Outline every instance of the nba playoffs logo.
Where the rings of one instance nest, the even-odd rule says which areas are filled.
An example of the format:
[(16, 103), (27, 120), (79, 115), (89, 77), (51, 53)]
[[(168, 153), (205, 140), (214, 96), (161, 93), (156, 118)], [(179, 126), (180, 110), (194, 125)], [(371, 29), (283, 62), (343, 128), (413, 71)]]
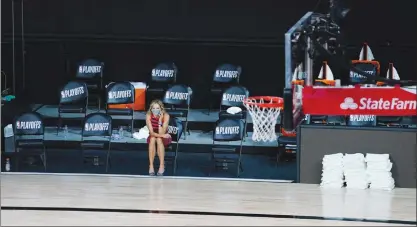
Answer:
[(175, 71), (173, 70), (167, 70), (157, 69), (153, 69), (152, 72), (152, 77), (161, 77), (170, 78), (174, 77)]
[(167, 128), (168, 134), (173, 134), (174, 135), (178, 134), (178, 127), (172, 126), (168, 126), (168, 130)]
[(240, 127), (238, 126), (218, 126), (217, 128), (216, 126), (215, 133), (218, 135), (235, 135), (239, 134)]
[(27, 130), (40, 129), (41, 127), (41, 121), (17, 121), (16, 124), (16, 129)]
[(85, 131), (107, 131), (109, 128), (109, 123), (86, 123), (85, 126)]
[(189, 93), (181, 92), (167, 91), (165, 95), (166, 100), (167, 99), (178, 100), (188, 100)]
[(61, 91), (61, 96), (63, 99), (72, 97), (82, 95), (85, 93), (84, 88), (84, 87), (80, 86), (82, 87), (72, 88), (74, 89), (65, 90)]
[(130, 90), (125, 90), (123, 91), (109, 91), (108, 94), (109, 99), (120, 99), (131, 98), (132, 96), (132, 91)]
[(84, 74), (92, 74), (101, 73), (101, 70), (102, 66), (88, 66), (82, 65), (80, 66), (79, 67), (78, 72)]

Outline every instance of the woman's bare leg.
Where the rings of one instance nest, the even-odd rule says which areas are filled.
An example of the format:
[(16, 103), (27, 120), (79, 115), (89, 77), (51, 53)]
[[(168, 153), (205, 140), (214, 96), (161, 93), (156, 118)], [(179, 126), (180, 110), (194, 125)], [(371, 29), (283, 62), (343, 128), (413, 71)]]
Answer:
[(165, 152), (165, 148), (163, 142), (161, 138), (157, 138), (156, 140), (157, 146), (157, 151), (160, 162), (159, 170), (158, 173), (164, 173), (164, 168), (165, 170), (164, 164), (165, 164), (164, 160)]
[(149, 143), (149, 173), (154, 173), (154, 161), (155, 157), (156, 139), (155, 137), (151, 137)]

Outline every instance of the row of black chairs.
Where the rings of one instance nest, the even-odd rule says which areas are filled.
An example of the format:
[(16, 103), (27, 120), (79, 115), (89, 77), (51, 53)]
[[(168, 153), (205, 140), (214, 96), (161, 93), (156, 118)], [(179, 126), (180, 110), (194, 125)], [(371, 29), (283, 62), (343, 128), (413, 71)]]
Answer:
[[(176, 84), (177, 80), (178, 69), (175, 63), (170, 62), (168, 63), (161, 63), (157, 65), (152, 69), (150, 78), (147, 82), (148, 86), (146, 90), (147, 103), (153, 99), (160, 99), (166, 90), (167, 90), (172, 86)], [(95, 97), (98, 101), (98, 107), (101, 108), (101, 102), (102, 92), (104, 89), (103, 79), (104, 63), (93, 59), (87, 59), (79, 64), (76, 76), (78, 80), (85, 81), (92, 97)], [(231, 86), (239, 85), (242, 67), (231, 64), (223, 64), (217, 67), (213, 75), (212, 83), (210, 89), (211, 95), (209, 98), (209, 113), (212, 107), (212, 96), (218, 96), (222, 94), (224, 90)]]
[[(71, 81), (64, 86), (60, 92), (60, 99), (58, 107), (58, 117), (57, 134), (62, 126), (62, 114), (75, 113), (80, 113), (85, 115), (79, 119), (81, 120), (86, 116), (87, 112), (89, 92), (88, 91), (88, 86), (85, 82), (75, 81)], [(106, 88), (106, 103), (105, 107), (106, 113), (112, 116), (128, 116), (130, 123), (130, 130), (133, 134), (134, 124), (134, 110), (131, 108), (110, 108), (110, 105), (131, 104), (135, 103), (135, 89), (131, 83), (127, 82), (111, 82)], [(164, 91), (164, 95), (162, 101), (166, 106), (167, 112), (173, 117), (184, 119), (184, 127), (186, 132), (190, 134), (188, 126), (188, 120), (192, 95), (192, 89), (185, 85), (176, 84)], [(219, 119), (231, 118), (234, 119), (240, 119), (244, 121), (246, 127), (247, 121), (247, 113), (243, 105), (243, 100), (249, 96), (249, 92), (244, 86), (231, 86), (223, 91), (222, 97), (220, 105)], [(226, 111), (230, 107), (240, 107), (242, 111), (236, 114), (231, 114)], [(183, 138), (186, 139), (186, 133)]]
[[(213, 138), (212, 155), (213, 169), (223, 168), (225, 163), (233, 163), (237, 165), (237, 177), (243, 169), (241, 162), (242, 148), (245, 127), (245, 123), (239, 119), (224, 119), (216, 122), (216, 125), (213, 131)], [(45, 141), (45, 126), (42, 116), (36, 112), (30, 112), (21, 115), (16, 118), (13, 125), (15, 149), (19, 156), (25, 154), (40, 155), (45, 171), (47, 167), (47, 159)], [(83, 119), (83, 127), (81, 131), (80, 151), (83, 158), (82, 163), (86, 160), (84, 159), (94, 157), (88, 154), (90, 150), (101, 150), (105, 151), (106, 157), (106, 173), (112, 165), (110, 161), (112, 136), (113, 132), (112, 127), (112, 117), (107, 114), (98, 112), (89, 114)], [(183, 132), (183, 125), (180, 119), (176, 118), (170, 118), (168, 129), (168, 133), (171, 135), (173, 143), (166, 147), (165, 160), (167, 165), (172, 164), (174, 176), (176, 172), (179, 143)], [(240, 141), (240, 146), (233, 146), (221, 142)], [(23, 153), (28, 150), (32, 153)]]

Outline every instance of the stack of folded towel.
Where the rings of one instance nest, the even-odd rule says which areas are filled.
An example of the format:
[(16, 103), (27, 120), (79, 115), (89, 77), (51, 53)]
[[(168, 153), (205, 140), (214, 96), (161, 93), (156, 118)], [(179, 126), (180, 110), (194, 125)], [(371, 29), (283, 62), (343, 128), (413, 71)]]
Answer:
[(363, 189), (367, 189), (369, 185), (369, 182), (367, 176), (366, 168), (366, 164), (364, 155), (360, 153), (355, 153), (357, 154), (346, 154), (343, 158), (343, 167), (344, 175), (347, 187), (348, 188)]
[(389, 154), (370, 154), (366, 154), (367, 170), (367, 174), (370, 184), (370, 189), (378, 189), (391, 190), (395, 188), (395, 182), (392, 176), (391, 170), (392, 168), (392, 164), (389, 158)]
[(338, 154), (326, 155), (325, 155), (322, 162), (323, 166), (321, 182), (321, 187), (326, 188), (341, 188), (344, 186), (343, 167), (343, 154), (341, 153), (336, 153)]

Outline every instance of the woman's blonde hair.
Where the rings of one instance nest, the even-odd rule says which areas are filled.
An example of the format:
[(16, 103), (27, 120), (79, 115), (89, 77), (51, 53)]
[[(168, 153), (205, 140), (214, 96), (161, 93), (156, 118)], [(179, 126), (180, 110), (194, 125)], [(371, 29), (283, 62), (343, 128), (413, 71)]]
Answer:
[(154, 104), (158, 104), (160, 107), (162, 116), (164, 113), (165, 115), (165, 111), (164, 104), (161, 102), (163, 101), (157, 100), (153, 100), (150, 104), (149, 108), (147, 112), (149, 114), (153, 113), (152, 112), (151, 109), (152, 111), (152, 107)]

